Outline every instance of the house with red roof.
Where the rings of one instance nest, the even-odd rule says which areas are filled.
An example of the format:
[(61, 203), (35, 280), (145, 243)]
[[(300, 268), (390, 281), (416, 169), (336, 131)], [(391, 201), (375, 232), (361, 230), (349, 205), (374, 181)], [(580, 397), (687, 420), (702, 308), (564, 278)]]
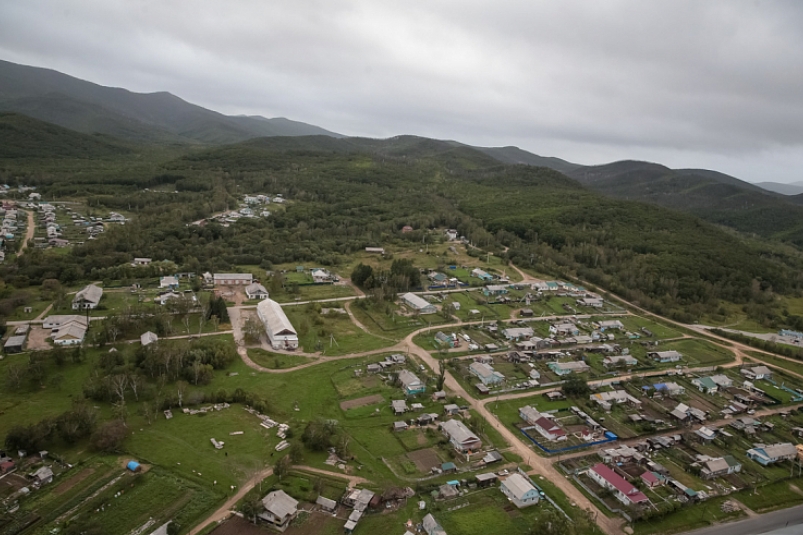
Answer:
[(533, 425), (538, 432), (548, 440), (553, 441), (560, 441), (566, 439), (566, 431), (553, 421), (543, 416), (534, 421)]
[(587, 473), (591, 479), (604, 488), (611, 490), (616, 498), (625, 505), (629, 506), (649, 502), (648, 498), (634, 486), (616, 473), (610, 468), (602, 463), (598, 463), (589, 469)]
[(640, 477), (645, 484), (648, 488), (654, 488), (660, 486), (662, 483), (661, 479), (654, 472), (650, 471), (645, 471)]

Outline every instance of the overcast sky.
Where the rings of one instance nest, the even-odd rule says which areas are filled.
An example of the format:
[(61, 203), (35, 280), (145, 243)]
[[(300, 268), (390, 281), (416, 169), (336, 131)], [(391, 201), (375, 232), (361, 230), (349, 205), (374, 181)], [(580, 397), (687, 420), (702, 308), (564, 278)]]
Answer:
[(713, 168), (747, 180), (790, 182), (803, 179), (803, 2), (728, 1), (470, 1), (409, 0), (405, 2), (309, 0), (23, 0), (0, 0), (0, 59), (51, 68), (101, 84), (143, 92), (169, 91), (191, 102), (229, 114), (281, 115), (349, 135), (379, 137), (412, 134), (490, 146), (516, 145), (532, 152), (588, 164), (624, 159), (652, 160), (674, 167)]

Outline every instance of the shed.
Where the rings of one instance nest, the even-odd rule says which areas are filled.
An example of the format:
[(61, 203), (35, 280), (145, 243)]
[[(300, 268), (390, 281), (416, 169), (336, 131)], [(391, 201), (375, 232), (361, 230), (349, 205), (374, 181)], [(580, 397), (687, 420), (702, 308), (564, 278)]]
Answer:
[(316, 504), (321, 506), (322, 509), (332, 513), (337, 507), (337, 502), (333, 500), (326, 498), (322, 496), (319, 496), (316, 501)]
[(128, 462), (126, 466), (129, 471), (133, 472), (137, 472), (141, 471), (141, 465), (136, 461), (133, 460)]

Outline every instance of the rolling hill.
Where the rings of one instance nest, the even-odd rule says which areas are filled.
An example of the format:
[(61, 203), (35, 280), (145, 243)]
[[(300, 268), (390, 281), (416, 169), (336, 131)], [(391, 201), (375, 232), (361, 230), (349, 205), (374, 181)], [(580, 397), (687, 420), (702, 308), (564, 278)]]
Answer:
[(272, 136), (324, 135), (336, 137), (340, 135), (315, 126), (282, 118), (268, 118), (249, 116), (228, 116), (187, 102), (176, 96), (166, 92), (144, 94), (132, 92), (125, 89), (106, 87), (51, 70), (0, 61), (0, 110), (20, 113), (84, 133), (100, 133), (143, 143), (193, 143), (216, 144), (233, 143), (256, 137)]

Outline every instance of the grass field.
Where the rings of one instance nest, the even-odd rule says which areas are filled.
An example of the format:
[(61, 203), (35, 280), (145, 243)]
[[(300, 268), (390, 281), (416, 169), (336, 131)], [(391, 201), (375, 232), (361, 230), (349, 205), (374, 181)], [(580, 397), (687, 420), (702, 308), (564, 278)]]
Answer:
[(746, 491), (739, 493), (736, 497), (740, 501), (755, 512), (762, 513), (789, 507), (803, 503), (803, 494), (800, 490), (801, 484), (801, 479), (797, 478), (792, 481), (781, 481), (760, 487), (753, 491)]
[(708, 500), (693, 507), (684, 507), (660, 519), (637, 522), (633, 525), (634, 535), (669, 534), (683, 532), (701, 528), (718, 523), (739, 518), (746, 515), (742, 510), (732, 513), (726, 513), (721, 510), (722, 503), (730, 497), (719, 497)]
[(284, 311), (292, 323), (296, 326), (299, 336), (299, 344), (303, 347), (304, 351), (309, 353), (320, 352), (325, 355), (343, 355), (351, 353), (368, 351), (393, 345), (394, 341), (372, 335), (359, 328), (348, 315), (336, 314), (321, 315), (314, 307), (303, 305), (298, 307), (284, 307)]
[(290, 368), (316, 361), (317, 359), (313, 357), (275, 353), (258, 348), (247, 348), (248, 357), (253, 361), (263, 367), (274, 369)]

